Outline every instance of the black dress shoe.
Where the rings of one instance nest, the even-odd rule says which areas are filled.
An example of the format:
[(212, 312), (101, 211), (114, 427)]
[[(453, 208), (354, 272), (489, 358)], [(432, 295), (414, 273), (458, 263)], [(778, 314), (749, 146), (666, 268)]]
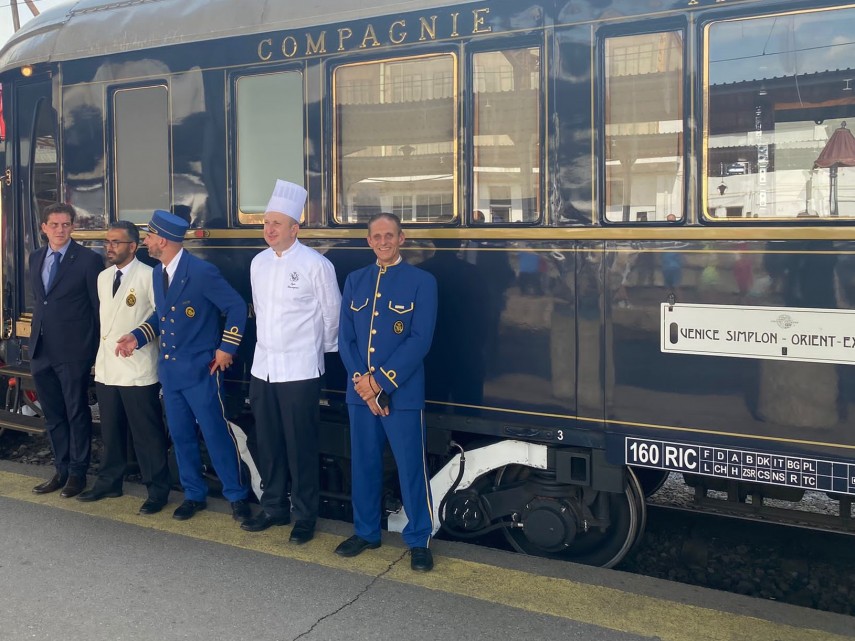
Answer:
[(411, 548), (411, 569), (415, 571), (426, 572), (432, 570), (434, 565), (432, 554), (429, 548), (423, 547)]
[(147, 499), (141, 506), (139, 510), (139, 514), (146, 515), (152, 515), (160, 512), (166, 504), (166, 502), (159, 501), (152, 499)]
[(335, 553), (344, 557), (353, 557), (358, 555), (367, 549), (375, 549), (380, 547), (381, 541), (371, 542), (365, 540), (358, 536), (354, 535), (344, 541), (335, 548)]
[(65, 485), (66, 479), (62, 477), (57, 473), (48, 480), (36, 486), (32, 489), (33, 493), (40, 494), (45, 494), (57, 491)]
[(83, 492), (78, 495), (76, 500), (83, 502), (92, 502), (99, 501), (105, 498), (115, 498), (120, 497), (123, 495), (122, 491), (112, 490), (104, 490), (96, 488), (91, 489)]
[(78, 495), (85, 489), (86, 483), (85, 477), (70, 475), (60, 494), (61, 497), (66, 498), (70, 498)]
[(232, 513), (233, 519), (241, 523), (243, 523), (252, 516), (252, 513), (248, 503), (245, 499), (242, 499), (237, 501), (231, 502)]
[(179, 520), (187, 520), (191, 518), (199, 511), (206, 509), (207, 503), (203, 501), (184, 500), (182, 504), (173, 512), (173, 518)]
[(290, 524), (290, 516), (285, 516), (275, 517), (263, 510), (253, 517), (249, 518), (242, 523), (240, 527), (244, 530), (251, 532), (257, 532), (265, 530), (272, 526), (282, 526)]
[(289, 538), (289, 542), (297, 545), (301, 545), (306, 543), (314, 538), (315, 523), (314, 521), (306, 520), (298, 520), (295, 524)]

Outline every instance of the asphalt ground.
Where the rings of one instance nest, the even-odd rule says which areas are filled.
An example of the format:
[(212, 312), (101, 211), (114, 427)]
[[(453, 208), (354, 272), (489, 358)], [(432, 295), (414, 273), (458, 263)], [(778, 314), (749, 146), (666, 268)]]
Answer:
[[(349, 560), (336, 556), (332, 549), (352, 532), (346, 523), (321, 520), (315, 540), (301, 547), (287, 543), (290, 527), (276, 527), (262, 533), (244, 533), (231, 518), (227, 502), (210, 500), (208, 509), (185, 523), (173, 520), (170, 513), (182, 498), (174, 491), (166, 511), (154, 516), (137, 515), (145, 488), (126, 483), (126, 496), (90, 503), (30, 492), (43, 479), (33, 476), (33, 467), (0, 460), (0, 640), (90, 640), (253, 639), (263, 640), (388, 639), (424, 640), (444, 638), (495, 639), (507, 638), (604, 640), (657, 639), (664, 641), (817, 641), (855, 639), (855, 618), (832, 614), (619, 572), (557, 562), (447, 541), (432, 542), (437, 567), (431, 573), (413, 573), (398, 535), (384, 533), (383, 546)], [(51, 468), (39, 468), (46, 478)]]

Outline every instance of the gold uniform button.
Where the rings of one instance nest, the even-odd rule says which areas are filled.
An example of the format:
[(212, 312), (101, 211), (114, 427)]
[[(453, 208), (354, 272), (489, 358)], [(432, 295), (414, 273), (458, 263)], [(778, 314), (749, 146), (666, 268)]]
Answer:
[(374, 314), (375, 318), (377, 316), (379, 316), (379, 311), (375, 311)]
[(169, 359), (169, 355), (167, 353), (165, 356), (164, 354), (164, 359), (167, 360)]
[(372, 329), (371, 332), (372, 335), (374, 335), (378, 332), (377, 331), (376, 329)]
[(176, 308), (173, 306), (172, 308), (171, 306), (171, 311), (175, 311)]
[(161, 318), (161, 322), (165, 322), (166, 321), (166, 317), (165, 316)]
[(166, 343), (164, 341), (162, 344), (163, 347), (166, 347)]
[(369, 347), (369, 352), (371, 353), (375, 352), (375, 348), (371, 347), (370, 349)]
[(373, 367), (370, 367), (370, 372), (375, 372), (375, 367), (371, 366)]
[(376, 295), (377, 298), (381, 298), (381, 294), (379, 291)]

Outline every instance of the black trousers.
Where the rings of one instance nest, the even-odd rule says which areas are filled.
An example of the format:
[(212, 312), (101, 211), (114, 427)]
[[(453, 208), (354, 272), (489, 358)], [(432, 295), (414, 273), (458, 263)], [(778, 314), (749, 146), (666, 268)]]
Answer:
[(91, 451), (92, 418), (88, 402), (89, 377), (92, 364), (89, 360), (76, 362), (58, 363), (33, 373), (34, 382), (45, 420), (47, 432), (54, 454), (57, 473), (64, 479), (69, 475), (85, 477), (89, 467)]
[[(256, 438), (258, 447), (258, 466), (262, 481), (263, 493), (260, 501), (264, 511), (273, 516), (287, 516), (293, 506), (294, 519), (313, 521), (317, 519), (319, 504), (319, 449), (318, 444), (320, 378), (274, 384), (252, 376), (250, 386), (250, 399), (255, 419)], [(290, 503), (287, 495), (290, 486)]]
[(118, 386), (95, 383), (101, 415), (101, 428), (104, 447), (101, 464), (93, 489), (108, 491), (121, 491), (127, 460), (127, 437), (130, 430), (143, 481), (148, 489), (148, 498), (166, 503), (170, 489), (170, 476), (167, 457), (168, 441), (159, 394), (160, 385), (156, 383), (148, 386)]

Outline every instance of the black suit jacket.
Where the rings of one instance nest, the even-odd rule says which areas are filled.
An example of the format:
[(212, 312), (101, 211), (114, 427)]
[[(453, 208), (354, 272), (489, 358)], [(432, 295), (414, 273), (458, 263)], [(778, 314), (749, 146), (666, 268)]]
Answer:
[(99, 302), (97, 288), (97, 276), (104, 267), (104, 260), (93, 251), (71, 240), (50, 292), (45, 292), (41, 275), (44, 261), (49, 248), (48, 244), (31, 253), (29, 260), (29, 275), (34, 296), (34, 305), (30, 343), (31, 371), (38, 372), (56, 363), (79, 361), (94, 361), (98, 346), (99, 334)]

